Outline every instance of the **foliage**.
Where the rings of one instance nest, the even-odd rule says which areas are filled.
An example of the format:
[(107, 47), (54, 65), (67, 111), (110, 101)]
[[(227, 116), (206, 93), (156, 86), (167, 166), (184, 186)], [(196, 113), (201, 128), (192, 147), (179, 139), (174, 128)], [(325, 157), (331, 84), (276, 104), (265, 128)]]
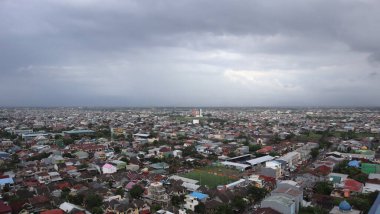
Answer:
[(262, 188), (259, 188), (255, 186), (250, 186), (248, 190), (248, 194), (249, 196), (253, 201), (258, 202), (265, 198), (268, 193), (269, 193), (266, 189)]
[(63, 142), (66, 146), (74, 143), (74, 139), (70, 138), (65, 138), (64, 137)]
[(333, 189), (333, 187), (332, 183), (323, 181), (319, 182), (317, 182), (314, 187), (315, 194), (316, 193), (324, 195), (330, 195)]
[(338, 173), (347, 174), (348, 174), (349, 178), (351, 178), (360, 182), (363, 183), (367, 180), (368, 176), (367, 174), (361, 172), (361, 170), (357, 168), (353, 167), (349, 167), (348, 164), (349, 161), (348, 160), (344, 160), (335, 167), (334, 172)]
[(319, 149), (317, 148), (313, 148), (310, 153), (313, 159), (317, 158), (319, 154)]
[(181, 196), (173, 195), (171, 199), (171, 201), (172, 205), (177, 207), (184, 202), (184, 197), (182, 194)]
[(11, 185), (8, 184), (4, 185), (3, 190), (5, 192), (9, 192), (10, 190), (10, 186)]
[(252, 152), (256, 152), (257, 150), (261, 149), (261, 146), (259, 145), (249, 145), (249, 151)]
[(220, 206), (217, 208), (217, 213), (220, 214), (232, 214), (234, 213), (232, 209), (229, 205), (225, 204)]
[(277, 152), (272, 151), (272, 152), (269, 153), (269, 155), (274, 157), (279, 156), (281, 155)]
[(103, 214), (104, 213), (101, 207), (95, 207), (91, 209), (91, 213), (96, 214)]
[(299, 213), (300, 214), (328, 214), (329, 212), (323, 208), (318, 206), (314, 206), (316, 207), (301, 207)]
[(129, 159), (127, 157), (123, 157), (119, 160), (125, 162), (127, 164), (129, 164)]
[(152, 213), (155, 213), (162, 208), (161, 207), (159, 204), (153, 204), (150, 208)]
[(123, 198), (124, 194), (124, 189), (123, 188), (120, 188), (116, 189), (116, 190), (115, 194), (118, 195), (122, 196)]
[(378, 191), (370, 193), (366, 194), (359, 194), (355, 196), (350, 197), (348, 200), (349, 203), (355, 208), (359, 210), (361, 210), (365, 213), (368, 213), (369, 210), (372, 205), (376, 199), (376, 198), (379, 193)]
[(121, 152), (121, 148), (119, 147), (115, 147), (113, 148), (115, 153), (115, 154), (119, 154)]
[(189, 146), (184, 148), (182, 153), (184, 157), (189, 156), (194, 156), (192, 155), (197, 154), (196, 150), (194, 146)]
[[(80, 194), (75, 195), (67, 194), (67, 200), (71, 203), (78, 205), (82, 205), (84, 201), (84, 195)], [(64, 193), (61, 197), (64, 195), (65, 195)]]
[(231, 205), (235, 208), (240, 210), (244, 210), (247, 205), (246, 201), (240, 196), (236, 197), (235, 197), (232, 202)]
[(206, 208), (204, 203), (200, 202), (199, 204), (195, 206), (194, 211), (197, 213), (201, 214), (206, 213)]
[(130, 191), (129, 192), (132, 198), (137, 198), (141, 197), (142, 193), (143, 195), (144, 189), (144, 188), (139, 185), (134, 185)]
[(103, 202), (103, 198), (99, 195), (95, 194), (90, 194), (87, 196), (86, 197), (84, 201), (87, 208), (92, 209), (96, 207), (100, 207), (101, 206)]

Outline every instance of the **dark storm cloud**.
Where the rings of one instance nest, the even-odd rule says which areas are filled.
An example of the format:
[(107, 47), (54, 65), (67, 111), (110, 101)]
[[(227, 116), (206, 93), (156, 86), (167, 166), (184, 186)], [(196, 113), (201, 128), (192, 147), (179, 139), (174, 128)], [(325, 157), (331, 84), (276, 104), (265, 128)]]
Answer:
[(0, 2), (0, 90), (11, 91), (14, 96), (0, 95), (2, 105), (238, 105), (378, 105), (380, 85), (376, 77), (379, 67), (380, 37), (378, 1), (355, 1), (351, 0), (333, 1), (314, 0), (275, 1), (183, 0), (175, 1), (151, 0), (119, 1), (78, 0), (62, 1), (41, 0), (29, 1), (5, 0)]

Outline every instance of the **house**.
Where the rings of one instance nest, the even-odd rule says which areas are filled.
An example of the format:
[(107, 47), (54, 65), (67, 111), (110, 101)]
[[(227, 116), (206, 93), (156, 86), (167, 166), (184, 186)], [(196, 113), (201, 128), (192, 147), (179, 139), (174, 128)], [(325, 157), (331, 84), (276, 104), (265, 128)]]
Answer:
[(0, 186), (2, 189), (5, 185), (9, 184), (7, 185), (13, 186), (14, 182), (13, 178), (1, 178), (0, 181)]
[(156, 201), (168, 202), (170, 200), (169, 196), (166, 192), (165, 188), (163, 187), (162, 183), (158, 182), (154, 182), (153, 184), (152, 182), (148, 188), (148, 195), (147, 197), (152, 199)]
[(60, 204), (59, 209), (60, 209), (66, 212), (66, 213), (70, 213), (75, 210), (83, 211), (87, 214), (90, 212), (88, 212), (83, 208), (82, 207), (68, 202), (63, 202), (65, 203)]
[(185, 200), (184, 208), (194, 211), (195, 211), (195, 207), (201, 202), (205, 202), (207, 200), (208, 196), (209, 195), (198, 192), (193, 192), (190, 194), (186, 195)]
[(182, 151), (180, 150), (174, 150), (173, 152), (173, 156), (176, 157), (182, 158)]
[(134, 171), (138, 171), (139, 169), (139, 165), (133, 164), (130, 164), (126, 165), (126, 170)]
[(348, 177), (348, 175), (347, 174), (335, 173), (330, 173), (328, 176), (328, 180), (332, 182), (334, 186), (334, 187), (339, 186), (344, 183), (344, 182)]
[(276, 196), (274, 195), (285, 196), (291, 199), (295, 202), (295, 210), (297, 214), (299, 210), (303, 199), (303, 192), (299, 190), (291, 188), (285, 188), (279, 187), (277, 188), (271, 192), (271, 195)]
[(116, 172), (117, 171), (117, 167), (114, 166), (114, 165), (107, 163), (102, 166), (102, 170), (103, 174), (112, 174)]
[(361, 193), (363, 189), (363, 184), (355, 180), (351, 179), (346, 179), (344, 182), (344, 189), (346, 189), (352, 192), (354, 192)]
[(331, 214), (360, 214), (361, 212), (362, 211), (352, 209), (352, 207), (348, 202), (344, 200), (345, 201), (340, 202), (339, 206), (334, 206), (332, 210), (328, 213)]
[(290, 152), (284, 155), (279, 158), (278, 159), (278, 160), (282, 160), (286, 162), (290, 168), (294, 167), (298, 164), (301, 159), (301, 154), (298, 152)]
[(261, 207), (264, 208), (271, 208), (283, 214), (295, 214), (296, 212), (296, 206), (295, 201), (285, 196), (279, 195), (275, 195), (265, 198), (261, 203)]
[(160, 169), (167, 169), (169, 168), (169, 164), (162, 162), (158, 163), (155, 163), (150, 165), (151, 168), (152, 166), (152, 168), (157, 170)]
[(278, 163), (280, 162), (273, 160), (275, 161), (268, 161), (265, 163), (265, 167), (268, 168), (270, 168), (274, 170), (275, 174), (275, 176), (274, 176), (276, 179), (282, 176), (282, 170), (281, 163)]
[(256, 151), (257, 153), (262, 154), (268, 154), (273, 151), (273, 147), (271, 146), (264, 146), (264, 147)]

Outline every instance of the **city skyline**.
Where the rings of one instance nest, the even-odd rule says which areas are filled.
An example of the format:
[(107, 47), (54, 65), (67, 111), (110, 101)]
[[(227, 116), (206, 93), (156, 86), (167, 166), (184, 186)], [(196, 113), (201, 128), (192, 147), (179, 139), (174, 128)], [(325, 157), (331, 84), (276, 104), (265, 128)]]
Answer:
[(6, 1), (0, 1), (0, 91), (0, 106), (8, 107), (17, 106), (45, 107), (56, 106), (153, 107), (197, 106), (204, 107), (256, 107), (305, 107), (320, 106), (343, 107), (380, 106), (380, 79), (379, 75), (380, 57), (380, 30), (378, 26), (380, 15), (376, 9), (380, 6), (380, 2), (374, 0), (348, 1), (262, 1), (196, 1), (185, 0), (173, 2), (140, 0), (136, 1), (89, 1), (85, 0), (51, 1)]

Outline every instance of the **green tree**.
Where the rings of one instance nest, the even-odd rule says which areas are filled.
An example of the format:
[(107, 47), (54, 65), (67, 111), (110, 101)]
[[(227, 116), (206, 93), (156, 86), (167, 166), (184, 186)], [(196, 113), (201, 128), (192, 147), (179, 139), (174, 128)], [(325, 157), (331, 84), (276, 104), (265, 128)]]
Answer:
[(194, 207), (194, 211), (197, 213), (202, 214), (206, 213), (206, 208), (204, 203), (202, 202), (199, 203), (199, 204)]
[(326, 195), (330, 195), (333, 189), (333, 187), (332, 183), (323, 181), (319, 182), (317, 182), (314, 187), (314, 191), (319, 194)]
[(100, 207), (102, 204), (103, 203), (103, 199), (100, 195), (96, 194), (90, 194), (85, 198), (84, 202), (86, 206), (86, 208), (92, 209), (96, 207)]
[(261, 149), (261, 146), (259, 145), (250, 145), (249, 148), (250, 153), (251, 152), (255, 152), (260, 149)]
[(217, 213), (220, 214), (232, 214), (234, 213), (231, 207), (227, 204), (224, 204), (220, 206), (217, 208)]
[(144, 191), (144, 188), (139, 185), (134, 185), (130, 191), (129, 192), (132, 198), (140, 198)]
[(240, 196), (238, 197), (234, 197), (234, 198), (231, 204), (235, 209), (244, 210), (247, 204), (245, 200)]
[(123, 157), (119, 160), (125, 162), (127, 164), (129, 164), (129, 159), (127, 157)]
[(248, 190), (248, 195), (256, 202), (258, 202), (265, 198), (265, 196), (269, 193), (266, 189), (262, 188), (259, 188), (255, 186), (250, 186)]
[(125, 192), (123, 188), (119, 187), (121, 188), (116, 189), (116, 190), (115, 194), (118, 195), (122, 196), (123, 197), (124, 196), (124, 192)]
[(67, 194), (67, 200), (71, 203), (78, 205), (82, 205), (84, 201), (84, 195), (80, 194), (75, 195)]
[(317, 148), (313, 148), (310, 153), (313, 159), (317, 158), (319, 154), (319, 149)]
[(154, 204), (150, 207), (153, 214), (154, 213), (155, 213), (162, 208), (159, 204)]
[(178, 207), (183, 201), (183, 197), (175, 195), (174, 195), (171, 197), (171, 201), (172, 205)]
[(121, 148), (119, 147), (115, 147), (113, 148), (115, 153), (115, 154), (119, 154), (121, 152)]
[(95, 207), (91, 209), (91, 213), (96, 214), (103, 214), (104, 212), (102, 208), (100, 207)]
[(316, 207), (301, 207), (299, 213), (300, 214), (327, 214), (330, 212), (328, 211), (323, 208), (319, 206), (314, 206)]

